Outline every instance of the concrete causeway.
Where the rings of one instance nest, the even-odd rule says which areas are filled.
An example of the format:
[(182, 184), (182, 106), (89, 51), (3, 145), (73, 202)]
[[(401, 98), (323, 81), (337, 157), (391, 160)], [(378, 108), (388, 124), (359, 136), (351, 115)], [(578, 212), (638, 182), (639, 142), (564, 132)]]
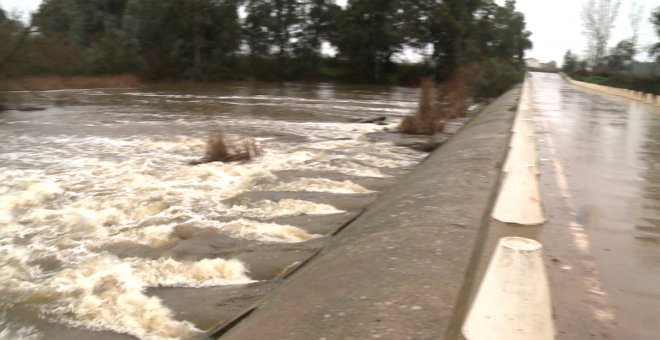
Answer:
[(291, 275), (278, 287), (240, 317), (214, 332), (223, 339), (347, 339), (387, 338), (392, 339), (424, 339), (457, 338), (464, 318), (485, 233), (509, 142), (520, 88), (515, 87), (492, 103), (398, 184), (385, 192), (362, 215), (339, 232), (319, 254)]

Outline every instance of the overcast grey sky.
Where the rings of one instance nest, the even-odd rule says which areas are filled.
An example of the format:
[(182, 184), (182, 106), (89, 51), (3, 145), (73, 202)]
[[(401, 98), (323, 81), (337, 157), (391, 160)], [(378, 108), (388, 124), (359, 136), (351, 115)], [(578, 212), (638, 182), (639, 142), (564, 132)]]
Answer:
[[(583, 34), (582, 21), (580, 16), (581, 8), (587, 0), (517, 0), (517, 9), (525, 14), (528, 29), (533, 33), (531, 38), (534, 44), (533, 50), (528, 51), (527, 55), (544, 61), (554, 60), (561, 64), (565, 52), (568, 48), (582, 56), (586, 49), (586, 39)], [(632, 31), (629, 16), (633, 4), (637, 3), (643, 7), (639, 41), (641, 48), (645, 50), (636, 57), (641, 60), (647, 59), (647, 48), (658, 39), (649, 20), (653, 9), (660, 6), (660, 0), (622, 0), (614, 32), (609, 44), (613, 46), (619, 41), (631, 37)]]
[[(517, 9), (525, 14), (528, 28), (533, 34), (531, 38), (534, 44), (533, 50), (527, 52), (527, 57), (533, 57), (545, 62), (554, 60), (561, 64), (564, 53), (568, 48), (579, 54), (584, 54), (586, 46), (586, 39), (582, 33), (582, 28), (580, 16), (580, 11), (583, 5), (588, 0), (517, 0)], [(640, 25), (640, 44), (643, 50), (658, 40), (649, 21), (650, 15), (653, 9), (660, 6), (660, 0), (622, 0), (619, 14), (613, 36), (610, 42), (610, 47), (620, 40), (631, 37), (631, 27), (629, 17), (630, 10), (633, 4), (637, 3), (644, 8)], [(10, 12), (17, 10), (26, 13), (33, 11), (39, 6), (42, 0), (0, 0), (0, 6)], [(645, 50), (636, 57), (642, 61), (648, 57)], [(338, 0), (337, 3), (344, 4), (347, 0)], [(497, 0), (499, 4), (505, 0)]]

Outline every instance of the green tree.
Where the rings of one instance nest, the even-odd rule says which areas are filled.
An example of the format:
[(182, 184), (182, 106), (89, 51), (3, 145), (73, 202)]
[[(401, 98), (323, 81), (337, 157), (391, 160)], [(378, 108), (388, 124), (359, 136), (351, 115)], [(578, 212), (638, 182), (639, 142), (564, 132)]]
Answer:
[(246, 31), (248, 45), (252, 54), (256, 56), (262, 56), (277, 55), (281, 61), (292, 55), (292, 48), (293, 44), (292, 40), (294, 27), (300, 23), (300, 16), (298, 12), (300, 8), (298, 2), (294, 0), (276, 0), (272, 1), (262, 0), (248, 0), (247, 8), (248, 14), (246, 20)]
[(235, 53), (240, 45), (240, 28), (237, 11), (238, 2), (234, 0), (193, 0), (184, 2), (175, 0), (129, 0), (124, 18), (124, 27), (130, 37), (134, 37), (147, 66), (147, 76), (157, 79), (170, 77), (202, 80), (209, 80), (234, 77), (232, 67), (235, 61)]
[(34, 17), (34, 24), (39, 27), (40, 32), (46, 39), (47, 45), (72, 44), (85, 51), (84, 70), (91, 73), (111, 74), (125, 72), (133, 72), (139, 70), (141, 63), (136, 42), (122, 27), (127, 0), (46, 0), (42, 4)]
[(436, 66), (436, 75), (440, 81), (449, 80), (456, 83), (462, 82), (455, 77), (470, 78), (473, 95), (486, 97), (496, 95), (522, 79), (524, 67), (523, 63), (525, 50), (531, 48), (530, 32), (526, 30), (524, 15), (515, 10), (515, 1), (511, 0), (506, 1), (503, 7), (490, 0), (481, 1), (445, 1), (436, 6), (431, 23), (432, 42), (434, 47), (433, 55)]
[(370, 81), (382, 81), (384, 76), (384, 69), (391, 60), (392, 55), (402, 50), (404, 41), (397, 30), (397, 23), (393, 20), (398, 9), (396, 0), (356, 0), (349, 3), (343, 13), (335, 43), (339, 50), (340, 57), (347, 59), (354, 77)]
[(126, 0), (45, 0), (35, 15), (35, 22), (40, 28), (42, 34), (49, 35), (63, 34), (80, 46), (87, 48), (91, 46), (96, 39), (110, 31), (121, 29), (121, 24), (126, 4)]
[(636, 53), (635, 48), (635, 43), (631, 39), (627, 39), (619, 42), (615, 47), (611, 49), (610, 53), (607, 58), (607, 67), (608, 71), (616, 73), (622, 72), (628, 70), (630, 65), (634, 61), (634, 57)]
[(290, 66), (288, 72), (295, 75), (314, 78), (320, 73), (322, 45), (325, 42), (335, 41), (338, 24), (342, 11), (341, 7), (335, 4), (333, 0), (313, 0), (306, 2), (299, 3), (299, 29), (295, 31), (292, 38), (294, 41), (292, 52), (294, 61)]
[(490, 53), (503, 60), (511, 59), (520, 66), (522, 67), (524, 63), (524, 56), (525, 50), (532, 48), (532, 44), (530, 38), (532, 32), (526, 31), (526, 25), (525, 18), (523, 14), (515, 10), (515, 0), (507, 0), (504, 7), (499, 7), (495, 17), (495, 22), (494, 29), (496, 32), (494, 41), (492, 45), (496, 50)]
[(4, 11), (0, 7), (0, 46), (4, 47), (0, 53), (0, 72), (6, 64), (10, 62), (12, 56), (16, 53), (19, 46), (17, 46), (17, 37), (23, 28), (20, 22), (9, 18)]
[(529, 38), (531, 34), (526, 28), (525, 15), (515, 10), (515, 1), (507, 0), (503, 7), (490, 0), (481, 2), (475, 13), (475, 19), (466, 34), (466, 48), (463, 59), (468, 63), (493, 58), (503, 61), (515, 63), (517, 67), (522, 67), (524, 60), (524, 51), (532, 47)]
[[(654, 26), (657, 35), (660, 40), (660, 7), (657, 7), (652, 14), (651, 18), (651, 22)], [(660, 62), (660, 42), (658, 42), (650, 49), (649, 53), (651, 57), (655, 56), (656, 61)]]
[(573, 74), (578, 70), (578, 66), (579, 60), (577, 55), (572, 53), (572, 52), (569, 48), (564, 55), (564, 58), (562, 66), (562, 71), (569, 75)]
[(123, 20), (123, 26), (137, 42), (142, 57), (146, 64), (146, 77), (154, 79), (171, 78), (178, 77), (180, 72), (173, 56), (174, 45), (179, 38), (181, 5), (180, 1), (166, 0), (129, 0)]
[(235, 51), (240, 47), (240, 26), (238, 22), (237, 5), (236, 1), (193, 0), (184, 2), (180, 19), (178, 33), (174, 48), (174, 57), (180, 68), (184, 70), (189, 70), (186, 75), (188, 79), (209, 80), (206, 74), (215, 74), (231, 78), (230, 70), (220, 66), (232, 63)]
[(271, 15), (273, 9), (270, 1), (262, 0), (247, 0), (246, 10), (248, 14), (245, 19), (244, 30), (244, 34), (250, 53), (253, 58), (260, 57), (264, 57), (270, 55), (271, 46), (274, 39), (271, 28), (273, 25)]
[(32, 34), (36, 32), (32, 19), (26, 26), (18, 19), (9, 18), (4, 11), (0, 8), (0, 45), (4, 47), (0, 52), (0, 75), (15, 75), (20, 73), (26, 63), (24, 58), (30, 51), (29, 45)]
[[(472, 68), (493, 68), (497, 74), (520, 70), (525, 50), (531, 47), (523, 15), (515, 10), (515, 1), (509, 0), (501, 7), (491, 0), (351, 0), (344, 10), (331, 0), (44, 0), (33, 20), (41, 33), (30, 36), (21, 52), (21, 67), (12, 69), (41, 73), (49, 72), (111, 74), (126, 72), (139, 72), (151, 79), (219, 80), (247, 76), (275, 79), (313, 79), (320, 74), (336, 75), (342, 73), (357, 81), (381, 82), (402, 78), (398, 71), (404, 70), (409, 78), (425, 76), (433, 66), (438, 79), (448, 79), (467, 65), (478, 65)], [(433, 47), (431, 58), (424, 67), (396, 66), (393, 56), (411, 47), (424, 49)], [(321, 55), (323, 43), (329, 43), (338, 49), (338, 56), (333, 59)], [(242, 21), (238, 16), (238, 10), (243, 5), (247, 15)], [(240, 52), (242, 47), (251, 54), (249, 59)], [(0, 25), (0, 42), (11, 35), (2, 34)], [(484, 74), (480, 79), (487, 80), (493, 75)]]
[(465, 58), (465, 51), (471, 36), (474, 32), (472, 29), (475, 18), (475, 12), (483, 5), (481, 0), (445, 0), (436, 6), (431, 14), (430, 25), (431, 44), (433, 45), (433, 58), (437, 68), (437, 76), (441, 79), (446, 79), (450, 77), (454, 71), (459, 69), (461, 65), (469, 63)]

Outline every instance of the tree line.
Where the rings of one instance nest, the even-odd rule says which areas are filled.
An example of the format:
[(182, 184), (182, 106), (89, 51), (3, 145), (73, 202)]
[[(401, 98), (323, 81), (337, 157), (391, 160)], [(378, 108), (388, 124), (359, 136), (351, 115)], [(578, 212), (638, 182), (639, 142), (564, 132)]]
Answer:
[[(588, 43), (587, 53), (584, 58), (569, 50), (565, 53), (562, 67), (562, 71), (577, 79), (598, 84), (631, 89), (646, 92), (660, 94), (660, 78), (649, 73), (647, 76), (631, 74), (631, 69), (635, 62), (635, 56), (642, 52), (638, 42), (639, 26), (643, 19), (641, 6), (633, 9), (630, 19), (632, 36), (618, 42), (613, 47), (608, 49), (608, 44), (620, 6), (620, 0), (591, 0), (586, 2), (582, 10), (583, 23)], [(659, 41), (660, 39), (660, 7), (656, 7), (652, 12), (649, 20), (654, 26)], [(649, 48), (648, 54), (656, 63), (660, 62), (660, 41)]]
[[(515, 10), (515, 0), (508, 0), (501, 6), (491, 0), (349, 0), (343, 7), (329, 0), (45, 0), (27, 24), (10, 18), (0, 8), (0, 46), (7, 46), (0, 56), (8, 59), (0, 71), (7, 75), (34, 74), (110, 74), (133, 73), (151, 80), (181, 80), (214, 81), (252, 78), (274, 80), (341, 80), (367, 82), (393, 82), (432, 76), (439, 80), (449, 79), (462, 66), (473, 65), (483, 71), (482, 82), (500, 72), (514, 78), (521, 74), (525, 49), (532, 48), (524, 16)], [(425, 58), (414, 65), (397, 62), (396, 54), (411, 49), (425, 50)], [(15, 51), (10, 51), (22, 35), (26, 39)]]

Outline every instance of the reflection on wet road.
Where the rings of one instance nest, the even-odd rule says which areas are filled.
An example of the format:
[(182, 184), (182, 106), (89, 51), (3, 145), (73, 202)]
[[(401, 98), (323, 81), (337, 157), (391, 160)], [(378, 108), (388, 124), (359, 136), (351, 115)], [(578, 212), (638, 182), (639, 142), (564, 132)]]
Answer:
[(545, 244), (559, 339), (605, 338), (610, 339), (660, 339), (660, 111), (654, 106), (580, 89), (569, 84), (556, 74), (533, 73), (530, 80), (539, 149), (542, 196), (548, 222), (531, 233)]

